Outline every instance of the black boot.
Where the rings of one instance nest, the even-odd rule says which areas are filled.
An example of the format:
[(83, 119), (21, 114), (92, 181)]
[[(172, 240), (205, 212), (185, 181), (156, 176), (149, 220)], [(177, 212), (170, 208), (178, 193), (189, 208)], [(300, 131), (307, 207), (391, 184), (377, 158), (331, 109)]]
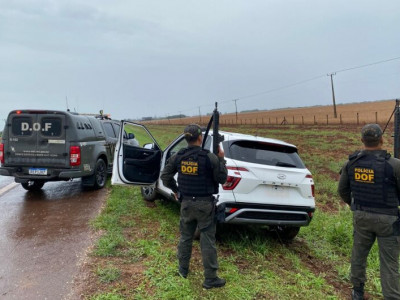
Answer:
[(211, 278), (206, 278), (202, 286), (207, 289), (223, 287), (225, 285), (226, 281), (227, 280), (217, 277), (215, 278), (209, 279)]
[(360, 284), (360, 286), (358, 287), (353, 287), (351, 295), (352, 296), (352, 300), (363, 300), (364, 298), (364, 284)]
[(186, 268), (181, 267), (179, 266), (178, 272), (179, 276), (181, 276), (183, 278), (187, 278), (187, 277), (189, 270)]

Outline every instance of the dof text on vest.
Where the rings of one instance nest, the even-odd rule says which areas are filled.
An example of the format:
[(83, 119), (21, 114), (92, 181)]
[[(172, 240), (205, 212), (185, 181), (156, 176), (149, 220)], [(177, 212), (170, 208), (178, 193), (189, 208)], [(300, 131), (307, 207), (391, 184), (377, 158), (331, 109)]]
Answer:
[(367, 207), (376, 208), (395, 208), (399, 205), (398, 194), (392, 166), (386, 161), (390, 158), (390, 154), (386, 153), (386, 151), (382, 151), (383, 155), (377, 156), (376, 155), (363, 152), (354, 154), (349, 156), (348, 171), (350, 182), (351, 191), (355, 204)]
[(213, 172), (210, 160), (208, 156), (209, 151), (202, 149), (199, 146), (194, 148), (188, 148), (180, 150), (177, 155), (176, 161), (178, 173), (178, 184), (180, 192), (185, 196), (203, 197), (211, 195), (218, 192), (218, 185), (215, 186), (213, 178)]

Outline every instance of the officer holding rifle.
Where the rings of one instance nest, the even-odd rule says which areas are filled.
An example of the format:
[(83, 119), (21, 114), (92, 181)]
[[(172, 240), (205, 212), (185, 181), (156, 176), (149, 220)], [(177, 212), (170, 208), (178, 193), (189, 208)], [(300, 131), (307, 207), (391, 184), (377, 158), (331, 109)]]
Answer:
[(349, 156), (349, 159), (342, 168), (338, 189), (339, 194), (345, 203), (351, 206), (353, 213), (354, 240), (351, 261), (351, 281), (353, 285), (352, 294), (352, 299), (361, 300), (364, 296), (364, 285), (366, 281), (366, 268), (368, 253), (377, 238), (379, 249), (381, 285), (384, 299), (400, 299), (399, 274), (399, 253), (400, 249), (399, 210), (400, 170), (400, 160), (392, 157), (383, 148), (382, 130), (378, 124), (367, 124), (361, 130), (361, 140), (364, 145), (364, 149)]
[[(186, 279), (189, 272), (189, 264), (191, 256), (193, 239), (197, 226), (200, 231), (200, 243), (205, 279), (202, 286), (207, 289), (215, 288), (224, 286), (226, 282), (225, 279), (219, 278), (217, 274), (218, 265), (215, 236), (216, 232), (215, 207), (213, 194), (217, 194), (219, 185), (225, 183), (227, 178), (227, 170), (225, 165), (224, 152), (220, 147), (217, 155), (201, 148), (203, 139), (202, 130), (197, 124), (190, 124), (184, 130), (184, 136), (189, 146), (181, 150), (176, 154), (172, 156), (162, 172), (161, 177), (164, 185), (172, 190), (181, 203), (180, 224), (180, 231), (181, 235), (178, 247), (179, 275)], [(174, 176), (178, 172), (178, 182), (175, 181)]]

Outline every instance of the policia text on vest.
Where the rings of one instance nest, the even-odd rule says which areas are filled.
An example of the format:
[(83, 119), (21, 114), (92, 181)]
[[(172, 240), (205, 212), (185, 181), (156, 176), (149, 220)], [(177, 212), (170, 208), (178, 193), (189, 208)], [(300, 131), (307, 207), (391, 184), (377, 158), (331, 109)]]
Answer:
[(355, 168), (354, 171), (354, 180), (359, 182), (368, 183), (374, 183), (374, 171), (373, 169), (359, 168)]
[(180, 168), (181, 168), (179, 172), (185, 175), (191, 175), (198, 176), (198, 162), (190, 161), (181, 161)]

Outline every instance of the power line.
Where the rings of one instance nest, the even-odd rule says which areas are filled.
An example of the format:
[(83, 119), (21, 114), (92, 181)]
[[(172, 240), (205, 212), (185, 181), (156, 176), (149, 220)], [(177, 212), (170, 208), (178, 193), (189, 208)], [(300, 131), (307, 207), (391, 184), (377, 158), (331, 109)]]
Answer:
[(400, 57), (396, 57), (394, 58), (393, 58), (376, 62), (368, 64), (358, 66), (345, 69), (339, 70), (332, 73), (335, 73), (342, 72), (352, 70), (366, 67), (379, 64), (384, 63), (391, 61), (400, 59)]
[[(243, 96), (232, 99), (227, 100), (219, 101), (219, 103), (226, 103), (234, 101), (236, 106), (236, 102), (245, 99), (255, 97), (266, 94), (282, 90), (293, 87), (299, 85), (325, 77), (327, 75), (320, 75), (314, 77), (297, 82), (268, 90), (253, 94)], [(350, 71), (351, 70), (363, 68), (370, 66), (388, 62), (400, 59), (400, 55), (399, 57), (396, 57), (371, 63), (354, 67), (343, 69), (333, 72), (329, 73), (328, 76), (330, 76), (340, 72)], [(189, 109), (181, 110), (180, 112), (192, 111), (196, 108), (193, 108)], [(211, 106), (213, 105), (208, 105), (204, 104), (199, 107), (206, 107)], [(332, 82), (332, 77), (331, 80)]]
[[(324, 75), (320, 75), (318, 76), (304, 80), (294, 83), (280, 87), (261, 92), (254, 94), (239, 97), (236, 99), (240, 100), (248, 98), (254, 97), (265, 94), (281, 90), (285, 89), (308, 82), (324, 77), (326, 76)], [(224, 101), (224, 102), (233, 101), (231, 100), (226, 100), (228, 101)]]

